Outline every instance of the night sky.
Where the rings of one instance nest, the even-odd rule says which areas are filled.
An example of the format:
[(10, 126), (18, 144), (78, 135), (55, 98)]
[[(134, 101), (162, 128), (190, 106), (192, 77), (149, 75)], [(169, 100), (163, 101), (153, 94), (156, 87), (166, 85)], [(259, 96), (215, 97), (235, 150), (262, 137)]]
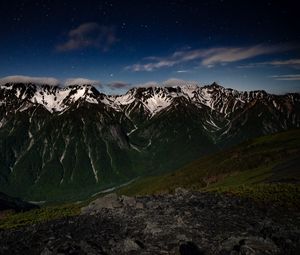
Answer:
[(62, 81), (67, 79), (80, 77), (100, 81), (105, 92), (119, 93), (133, 86), (150, 82), (159, 83), (171, 79), (197, 81), (201, 84), (208, 84), (215, 81), (224, 86), (244, 90), (264, 89), (273, 93), (300, 92), (300, 33), (299, 10), (295, 1), (229, 1), (225, 0), (193, 1), (142, 0), (138, 1), (94, 1), (90, 0), (78, 1), (46, 0), (34, 1), (10, 0), (0, 2), (0, 77), (19, 75), (39, 77), (54, 77)]

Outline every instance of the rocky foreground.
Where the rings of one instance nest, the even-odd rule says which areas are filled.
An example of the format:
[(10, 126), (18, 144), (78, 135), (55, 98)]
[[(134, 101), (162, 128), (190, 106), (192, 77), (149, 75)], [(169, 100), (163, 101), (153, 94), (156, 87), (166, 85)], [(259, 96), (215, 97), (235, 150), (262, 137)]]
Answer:
[(20, 229), (0, 231), (0, 254), (40, 254), (44, 255), (59, 254), (177, 254), (185, 255), (210, 254), (299, 254), (300, 250), (300, 213), (284, 211), (271, 207), (259, 206), (248, 200), (221, 195), (207, 193), (191, 192), (179, 189), (175, 195), (145, 196), (136, 198), (123, 196), (118, 198), (116, 194), (111, 194), (96, 200), (88, 206), (83, 208), (80, 216), (25, 227)]

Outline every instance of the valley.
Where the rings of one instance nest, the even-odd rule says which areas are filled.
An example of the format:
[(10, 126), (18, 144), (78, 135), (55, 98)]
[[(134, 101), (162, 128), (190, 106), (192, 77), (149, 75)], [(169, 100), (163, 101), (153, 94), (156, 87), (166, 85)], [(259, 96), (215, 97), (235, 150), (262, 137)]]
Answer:
[(255, 137), (299, 127), (300, 119), (299, 107), (300, 103), (299, 94), (274, 95), (261, 91), (242, 92), (225, 88), (215, 83), (210, 85), (184, 85), (173, 87), (132, 88), (125, 95), (105, 95), (90, 85), (71, 85), (63, 87), (40, 84), (7, 83), (0, 86), (0, 117), (1, 121), (0, 134), (0, 185), (2, 192), (28, 200), (67, 201), (82, 200), (97, 192), (128, 182), (137, 177), (158, 175), (173, 171), (195, 160)]

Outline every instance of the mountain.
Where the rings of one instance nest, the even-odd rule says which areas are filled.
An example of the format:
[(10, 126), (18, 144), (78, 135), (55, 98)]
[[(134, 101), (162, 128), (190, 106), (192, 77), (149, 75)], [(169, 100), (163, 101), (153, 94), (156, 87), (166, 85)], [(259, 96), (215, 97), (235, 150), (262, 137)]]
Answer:
[(300, 194), (299, 196), (300, 182), (300, 170), (299, 166), (300, 162), (300, 129), (294, 129), (252, 139), (221, 151), (198, 159), (173, 172), (158, 176), (152, 176), (141, 179), (119, 190), (119, 194), (132, 195), (142, 195), (169, 192), (173, 192), (178, 188), (211, 191), (240, 191), (242, 187), (242, 192), (247, 191), (259, 185), (261, 194), (258, 195), (264, 196), (263, 192), (270, 189), (273, 193), (287, 196), (274, 201), (288, 204), (288, 200), (299, 208)]
[(64, 87), (26, 83), (8, 83), (0, 85), (0, 189), (8, 194), (32, 200), (81, 199), (100, 190), (124, 183), (139, 176), (172, 171), (200, 157), (257, 136), (268, 134), (300, 126), (300, 94), (273, 95), (262, 91), (241, 92), (214, 84), (205, 86), (141, 87), (130, 89), (125, 95), (105, 95), (89, 84), (83, 85), (71, 85)]

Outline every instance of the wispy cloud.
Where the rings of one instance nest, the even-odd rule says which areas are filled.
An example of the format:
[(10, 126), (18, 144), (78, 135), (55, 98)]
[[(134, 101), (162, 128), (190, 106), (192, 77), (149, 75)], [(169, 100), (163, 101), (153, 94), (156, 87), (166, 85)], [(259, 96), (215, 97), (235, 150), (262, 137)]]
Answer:
[(202, 60), (202, 64), (205, 66), (210, 66), (222, 63), (227, 63), (240, 61), (246, 59), (252, 58), (260, 55), (264, 55), (282, 51), (286, 49), (276, 45), (272, 46), (257, 45), (255, 46), (250, 47), (224, 48), (219, 48), (214, 50), (209, 56)]
[(294, 67), (292, 68), (300, 69), (300, 59), (290, 59), (286, 60), (279, 60), (267, 62), (264, 63), (266, 64), (274, 66), (279, 66), (277, 67), (283, 66)]
[[(173, 87), (188, 86), (186, 85), (193, 86), (197, 86), (201, 84), (197, 81), (185, 80), (174, 78), (170, 78), (161, 82), (154, 81), (144, 82), (146, 83), (128, 84), (128, 85), (127, 90), (128, 88), (137, 87), (141, 87), (145, 88), (152, 87)], [(128, 83), (123, 82), (119, 82), (122, 83), (126, 84)]]
[(92, 80), (84, 78), (69, 78), (64, 81), (64, 85), (66, 86), (73, 85), (90, 85), (100, 87), (102, 87), (101, 83), (99, 82), (101, 81), (96, 80)]
[(191, 71), (189, 70), (178, 70), (175, 72), (180, 73), (189, 73)]
[(150, 82), (140, 83), (134, 86), (137, 87), (146, 87), (144, 88), (153, 87), (157, 87), (161, 86), (158, 82), (154, 81), (148, 81)]
[(240, 68), (252, 68), (264, 66), (285, 67), (289, 67), (297, 69), (300, 69), (300, 59), (287, 59), (285, 60), (276, 60), (263, 62), (251, 63), (246, 65), (242, 65), (238, 67)]
[(289, 74), (287, 75), (275, 75), (269, 77), (276, 79), (275, 80), (291, 81), (300, 81), (300, 74)]
[(67, 41), (56, 46), (56, 50), (62, 52), (77, 50), (85, 48), (90, 47), (98, 48), (104, 51), (110, 50), (110, 48), (117, 40), (114, 27), (110, 26), (100, 26), (98, 23), (92, 22), (88, 23), (84, 23), (76, 28), (69, 31)]
[(180, 64), (187, 63), (195, 61), (199, 64), (205, 67), (210, 68), (216, 65), (221, 64), (225, 64), (239, 61), (259, 56), (264, 55), (287, 51), (295, 49), (295, 46), (291, 45), (253, 45), (255, 46), (243, 47), (220, 47), (204, 49), (187, 50), (181, 51), (177, 51), (170, 55), (165, 57), (150, 57), (146, 58), (140, 63), (135, 64), (125, 67), (125, 69), (136, 72), (143, 71), (153, 71), (157, 69), (164, 68), (172, 67)]
[(199, 85), (199, 82), (195, 81), (183, 80), (175, 78), (171, 78), (167, 80), (162, 83), (163, 86), (168, 87), (176, 87), (180, 86), (178, 87), (185, 86), (195, 86)]
[(53, 86), (56, 86), (60, 84), (60, 81), (54, 78), (50, 77), (34, 77), (18, 75), (13, 75), (15, 76), (9, 76), (1, 78), (0, 79), (0, 85), (3, 85), (9, 83), (21, 83), (30, 84), (28, 83), (38, 84), (42, 85), (45, 84)]
[(120, 81), (115, 81), (117, 82), (113, 82), (109, 84), (107, 84), (107, 88), (108, 87), (112, 90), (127, 89), (128, 89), (132, 86), (128, 83)]
[(153, 70), (162, 68), (167, 67), (171, 67), (178, 63), (176, 61), (172, 61), (160, 60), (156, 62), (153, 62), (145, 64), (136, 64), (129, 66), (125, 67), (125, 70), (128, 70), (136, 72), (143, 71), (153, 71)]
[(60, 85), (64, 86), (75, 85), (90, 85), (100, 87), (102, 87), (100, 81), (83, 78), (71, 78), (63, 80), (59, 80), (55, 78), (51, 77), (36, 77), (17, 75), (13, 75), (15, 76), (9, 76), (1, 78), (0, 79), (0, 85), (3, 85), (9, 83), (20, 83), (29, 84), (29, 83), (41, 85), (59, 86)]

